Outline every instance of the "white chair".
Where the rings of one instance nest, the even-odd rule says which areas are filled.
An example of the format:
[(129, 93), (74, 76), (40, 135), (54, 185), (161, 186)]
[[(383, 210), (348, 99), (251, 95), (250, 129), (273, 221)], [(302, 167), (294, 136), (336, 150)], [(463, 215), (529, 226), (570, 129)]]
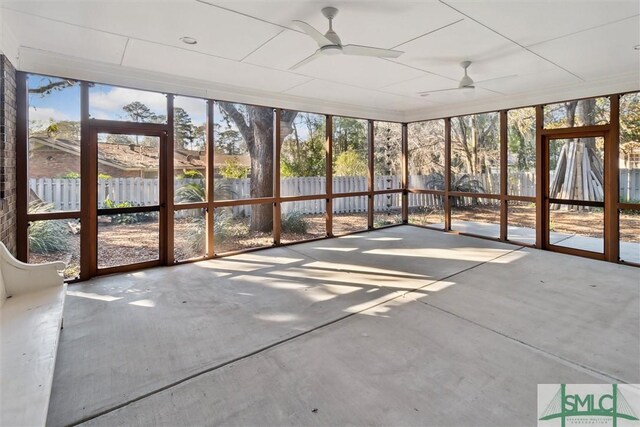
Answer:
[(0, 306), (2, 306), (7, 298), (39, 290), (53, 286), (63, 286), (63, 277), (57, 272), (65, 269), (65, 265), (63, 262), (51, 262), (40, 264), (30, 264), (24, 263), (14, 258), (3, 243), (0, 242), (0, 297)]
[(0, 364), (0, 425), (25, 426), (45, 425), (48, 409), (64, 305), (66, 285), (58, 271), (66, 268), (63, 262), (53, 262), (42, 264), (26, 264), (15, 259), (4, 245), (0, 242), (0, 347), (1, 351)]

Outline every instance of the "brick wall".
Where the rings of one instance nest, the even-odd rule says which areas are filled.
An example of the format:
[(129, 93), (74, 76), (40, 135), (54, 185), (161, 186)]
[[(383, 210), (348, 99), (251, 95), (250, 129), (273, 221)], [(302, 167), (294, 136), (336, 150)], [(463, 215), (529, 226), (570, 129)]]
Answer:
[(4, 55), (0, 55), (0, 69), (2, 81), (0, 87), (0, 189), (4, 196), (0, 203), (0, 239), (14, 255), (16, 251), (16, 107), (16, 93), (15, 68)]

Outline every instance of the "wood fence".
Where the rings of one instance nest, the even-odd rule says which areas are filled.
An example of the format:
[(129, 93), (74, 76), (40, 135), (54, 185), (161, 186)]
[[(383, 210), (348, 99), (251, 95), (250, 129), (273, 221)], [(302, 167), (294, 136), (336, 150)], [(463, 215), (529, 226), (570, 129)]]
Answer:
[[(159, 181), (155, 179), (131, 178), (98, 179), (98, 199), (102, 208), (107, 199), (117, 204), (129, 202), (135, 206), (159, 205)], [(80, 210), (80, 193), (80, 179), (40, 178), (29, 180), (29, 185), (33, 198), (37, 197), (44, 202), (52, 204), (55, 210)], [(281, 182), (281, 196), (318, 195), (322, 197), (326, 190), (325, 177), (301, 177), (299, 178), (283, 178)], [(620, 198), (624, 201), (640, 201), (640, 169), (620, 170)], [(535, 197), (535, 177), (531, 172), (508, 173), (508, 194)], [(282, 204), (282, 213), (299, 212), (306, 214), (321, 214), (325, 212), (324, 198), (320, 200), (286, 202)], [(366, 177), (334, 177), (333, 182), (334, 193), (363, 192), (368, 190)], [(367, 212), (367, 196), (356, 197), (338, 198), (334, 200), (334, 213)], [(248, 199), (250, 195), (250, 179), (221, 179), (215, 183), (230, 191), (232, 199)], [(397, 194), (392, 195), (376, 195), (374, 202), (375, 211), (400, 208), (401, 197)], [(442, 206), (441, 196), (423, 194), (409, 194), (409, 206)], [(400, 176), (376, 177), (374, 185), (375, 190), (401, 188)], [(432, 183), (437, 182), (429, 176), (415, 175), (410, 177), (412, 188), (435, 189)], [(495, 183), (499, 182), (497, 174), (490, 175), (477, 177), (484, 189), (495, 189)], [(201, 184), (201, 180), (191, 179), (175, 180), (175, 189), (190, 184)], [(234, 213), (247, 212), (246, 208), (234, 207)], [(466, 204), (465, 197), (459, 203)]]

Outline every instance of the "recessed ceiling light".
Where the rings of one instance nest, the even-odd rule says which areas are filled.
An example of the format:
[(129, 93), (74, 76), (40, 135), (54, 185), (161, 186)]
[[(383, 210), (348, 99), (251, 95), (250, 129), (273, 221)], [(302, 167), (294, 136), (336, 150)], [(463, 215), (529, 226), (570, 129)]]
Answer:
[(185, 36), (186, 37), (181, 37), (180, 39), (183, 43), (191, 45), (194, 45), (198, 43), (196, 39), (191, 37)]
[(640, 50), (640, 44), (636, 45), (634, 47), (635, 50)]

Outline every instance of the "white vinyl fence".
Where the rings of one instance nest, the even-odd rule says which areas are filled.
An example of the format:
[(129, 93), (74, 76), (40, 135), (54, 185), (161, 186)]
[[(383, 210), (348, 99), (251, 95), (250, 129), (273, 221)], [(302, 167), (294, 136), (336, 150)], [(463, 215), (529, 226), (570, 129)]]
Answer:
[[(107, 198), (116, 204), (129, 202), (136, 206), (155, 205), (159, 204), (159, 181), (155, 179), (131, 178), (112, 178), (98, 180), (98, 198), (101, 208)], [(30, 179), (29, 184), (31, 192), (44, 202), (52, 204), (56, 210), (80, 210), (80, 179), (40, 178)], [(300, 178), (283, 178), (281, 184), (281, 196), (290, 196), (324, 194), (326, 190), (325, 177), (302, 177)], [(620, 170), (620, 197), (624, 200), (640, 200), (640, 169)], [(535, 196), (535, 179), (532, 173), (521, 172), (508, 174), (509, 195)], [(250, 179), (221, 179), (216, 181), (216, 186), (230, 193), (232, 199), (248, 199), (250, 194)], [(282, 203), (282, 213), (299, 212), (306, 214), (321, 214), (325, 212), (324, 199), (307, 201), (289, 202)], [(333, 184), (334, 193), (361, 192), (367, 191), (367, 177), (334, 177)], [(367, 196), (356, 197), (340, 198), (334, 200), (334, 213), (367, 212)], [(409, 206), (442, 206), (441, 196), (423, 194), (409, 194)], [(400, 208), (400, 194), (376, 196), (374, 202), (375, 210)], [(415, 175), (410, 177), (411, 188), (436, 189), (433, 185), (435, 181), (431, 176)], [(400, 177), (396, 176), (376, 178), (375, 189), (400, 189)], [(491, 176), (480, 176), (478, 180), (484, 189), (492, 188), (493, 183), (500, 182), (495, 174)], [(188, 184), (200, 184), (201, 180), (185, 179), (174, 182), (176, 189)], [(244, 208), (234, 207), (234, 213), (241, 213)]]

